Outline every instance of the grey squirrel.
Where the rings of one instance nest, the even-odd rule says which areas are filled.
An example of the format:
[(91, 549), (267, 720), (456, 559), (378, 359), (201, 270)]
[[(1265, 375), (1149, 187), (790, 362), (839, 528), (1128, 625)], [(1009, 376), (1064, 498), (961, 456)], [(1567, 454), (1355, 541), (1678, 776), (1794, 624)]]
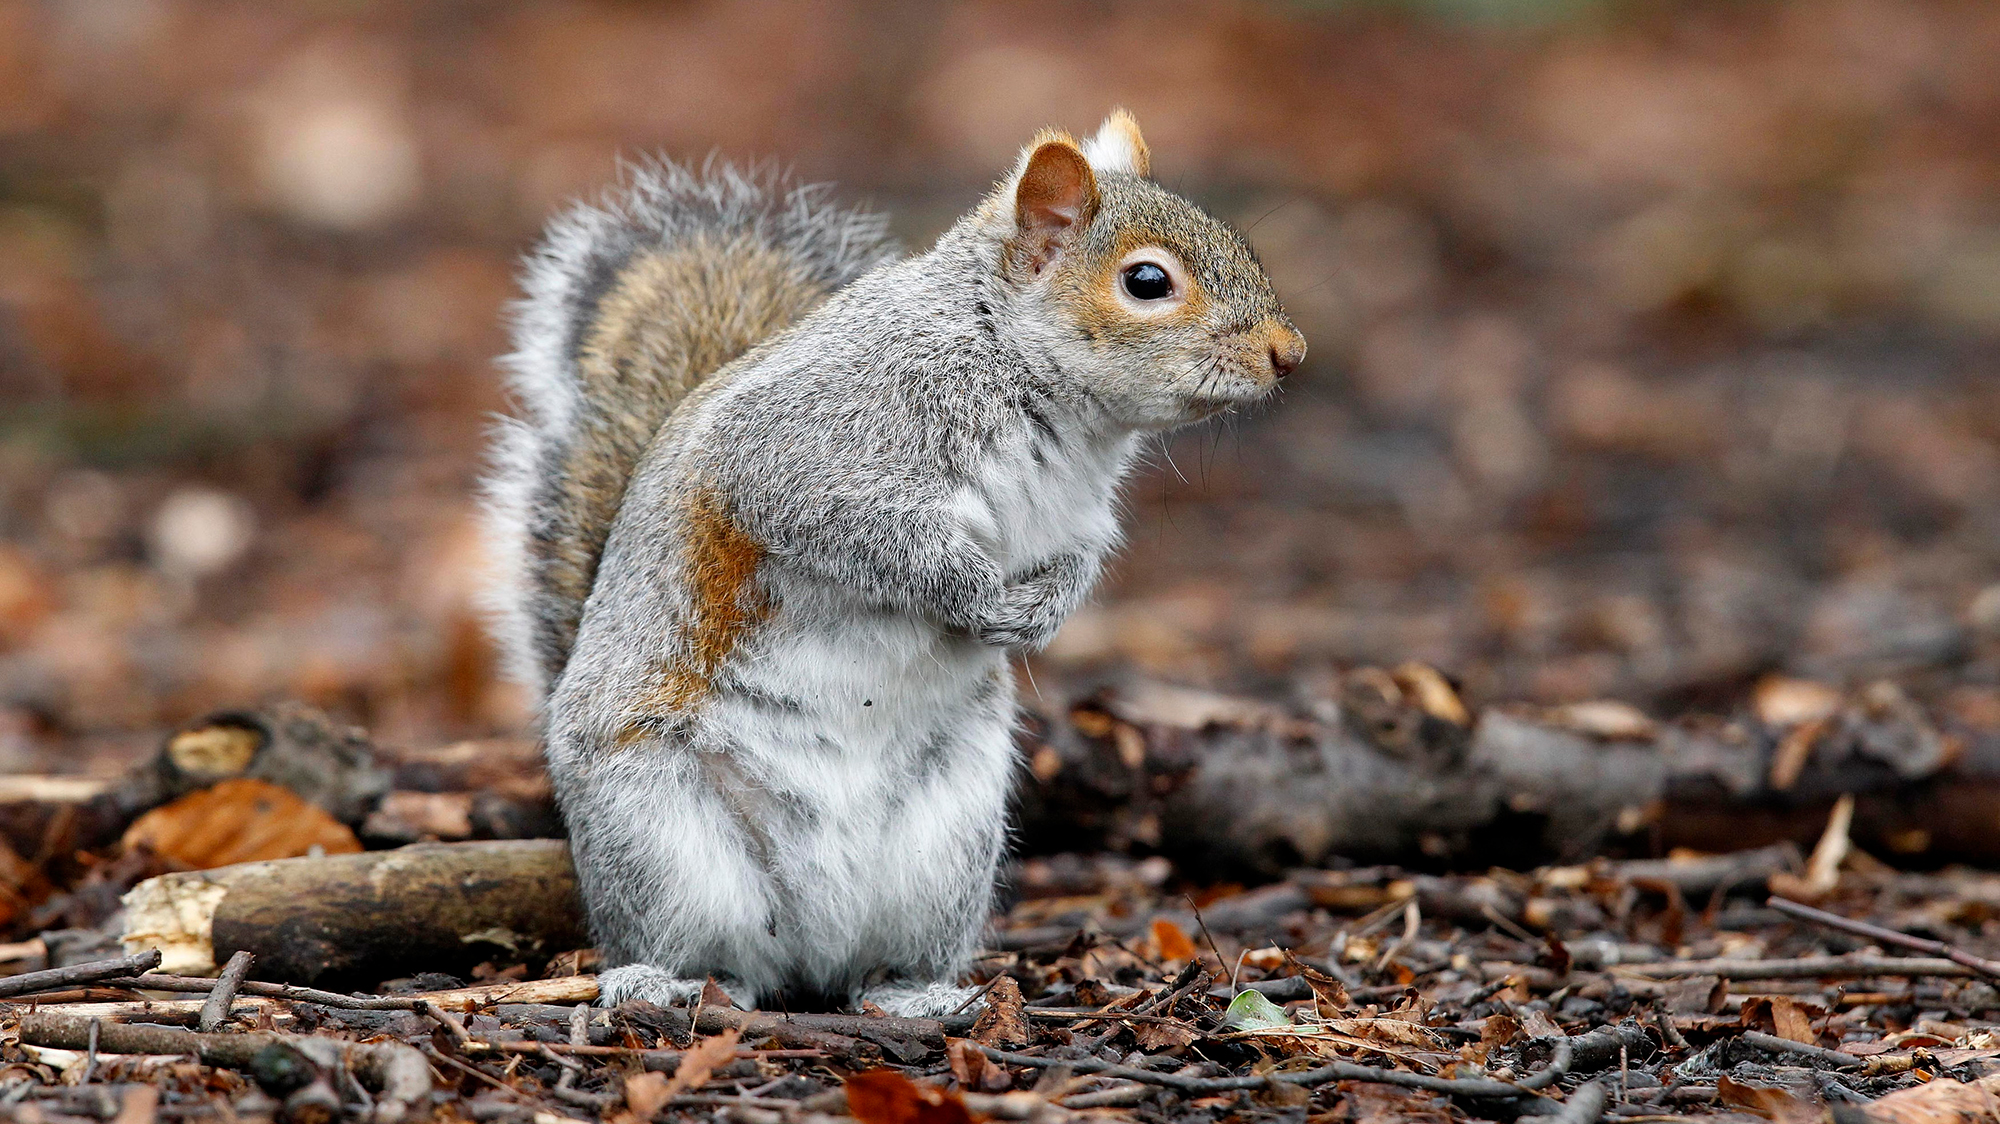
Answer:
[(1263, 397), (1306, 350), (1246, 241), (1230, 227), (1149, 180), (1150, 154), (1132, 117), (1119, 110), (1086, 142), (1053, 130), (1037, 135), (999, 186), (924, 253), (900, 257), (880, 217), (834, 207), (821, 190), (769, 175), (652, 164), (604, 207), (579, 206), (555, 221), (528, 265), (507, 368), (525, 417), (503, 424), (489, 486), (489, 524), (503, 571), (497, 597), (505, 648), (542, 701), (548, 765), (569, 830), (584, 900), (609, 967), (599, 979), (603, 1001), (689, 1002), (711, 976), (739, 1003), (874, 1003), (895, 1014), (934, 1014), (961, 1008), (969, 994), (956, 986), (988, 914), (1016, 770), (1013, 653), (1041, 648), (1084, 599), (1119, 538), (1115, 494), (1142, 438)]

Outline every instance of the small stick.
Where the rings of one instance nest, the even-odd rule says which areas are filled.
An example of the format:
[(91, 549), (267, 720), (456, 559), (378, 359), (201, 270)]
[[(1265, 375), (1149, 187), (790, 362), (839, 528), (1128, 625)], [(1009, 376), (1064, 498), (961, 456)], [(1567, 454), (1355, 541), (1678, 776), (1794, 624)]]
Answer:
[(1746, 1031), (1740, 1036), (1741, 1040), (1767, 1050), (1789, 1054), (1831, 1065), (1841, 1069), (1858, 1069), (1866, 1065), (1866, 1059), (1841, 1052), (1756, 1031)]
[(1550, 1118), (1552, 1124), (1596, 1124), (1603, 1117), (1609, 1098), (1608, 1080), (1600, 1079), (1586, 1083), (1577, 1089), (1558, 1113)]
[(1082, 1109), (1133, 1106), (1152, 1094), (1152, 1086), (1135, 1082), (1129, 1084), (1063, 1098), (1060, 1102), (1061, 1107), (1069, 1109)]
[(1540, 1098), (1536, 1090), (1556, 1081), (1570, 1068), (1571, 1052), (1566, 1042), (1561, 1042), (1548, 1068), (1519, 1083), (1485, 1079), (1449, 1079), (1411, 1072), (1390, 1070), (1338, 1061), (1310, 1070), (1238, 1077), (1198, 1078), (1175, 1073), (1161, 1073), (1092, 1058), (1054, 1058), (1015, 1053), (982, 1046), (981, 1051), (990, 1059), (1003, 1064), (1043, 1069), (1066, 1067), (1077, 1073), (1117, 1078), (1171, 1088), (1184, 1093), (1214, 1093), (1268, 1088), (1272, 1081), (1311, 1087), (1334, 1081), (1349, 1080), (1391, 1085), (1459, 1096), (1488, 1099)]
[(1973, 968), (1944, 958), (1861, 956), (1825, 956), (1761, 960), (1680, 960), (1615, 966), (1613, 974), (1658, 979), (1711, 975), (1732, 979), (1793, 979), (1816, 978), (1919, 977), (1963, 978), (1978, 974)]
[[(418, 1010), (424, 998), (404, 996), (357, 996), (283, 984), (245, 980), (239, 985), (239, 994), (298, 1002), (306, 1002), (339, 1009), (364, 1010)], [(209, 993), (218, 984), (215, 979), (158, 974), (142, 976), (113, 978), (99, 982), (104, 985), (131, 989), (194, 993)]]
[(1790, 916), (1836, 930), (1944, 958), (1992, 978), (2000, 978), (2000, 961), (1989, 960), (1964, 951), (1946, 942), (1917, 937), (1887, 928), (1853, 920), (1774, 895), (1766, 901), (1768, 906)]
[(197, 1029), (202, 1032), (212, 1032), (218, 1030), (228, 1018), (234, 1000), (254, 960), (254, 954), (246, 950), (239, 950), (232, 955), (218, 977), (198, 1016)]
[[(580, 1003), (570, 1012), (569, 1043), (572, 1047), (589, 1045), (588, 1025), (589, 1019), (589, 1007)], [(563, 1059), (545, 1048), (542, 1052), (547, 1056), (564, 1064), (564, 1070), (558, 1079), (558, 1088), (567, 1089), (574, 1085), (580, 1064)]]
[(0, 998), (15, 996), (83, 983), (94, 983), (108, 978), (132, 975), (157, 967), (161, 960), (161, 952), (157, 949), (126, 957), (20, 974), (0, 980)]
[(996, 974), (996, 975), (973, 994), (968, 997), (949, 1013), (953, 1015), (961, 1014), (983, 998), (994, 988), (1005, 973)]
[[(539, 1054), (545, 1052), (576, 1057), (591, 1057), (676, 1060), (683, 1056), (684, 1051), (601, 1045), (578, 1045), (556, 1042), (518, 1041), (493, 1041), (474, 1039), (464, 1045), (469, 1052), (487, 1052), (503, 1054)], [(782, 1049), (760, 1050), (744, 1048), (734, 1051), (732, 1058), (739, 1059), (788, 1060), (812, 1060), (828, 1057), (827, 1052), (817, 1049)]]
[(419, 1000), (417, 1010), (446, 1028), (456, 1043), (462, 1046), (472, 1041), (472, 1037), (464, 1025), (459, 1020), (436, 1004), (427, 1000)]
[[(1188, 902), (1200, 932), (1217, 958), (1219, 971), (1224, 961), (1218, 946), (1205, 923), (1199, 908), (1194, 902), (1191, 895), (1183, 894), (1184, 899)], [(1237, 993), (1236, 976), (1232, 972), (1231, 979), (1231, 993), (1232, 997)]]

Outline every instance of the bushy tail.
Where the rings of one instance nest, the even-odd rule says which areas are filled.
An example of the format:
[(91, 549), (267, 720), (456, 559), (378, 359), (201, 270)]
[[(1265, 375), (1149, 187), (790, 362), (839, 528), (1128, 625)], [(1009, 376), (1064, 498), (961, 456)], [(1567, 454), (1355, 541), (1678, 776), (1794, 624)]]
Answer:
[(881, 216), (833, 207), (821, 187), (799, 186), (773, 173), (748, 173), (713, 164), (697, 172), (662, 160), (632, 171), (629, 183), (599, 206), (577, 206), (552, 223), (542, 244), (527, 260), (522, 299), (511, 324), (515, 351), (503, 361), (523, 417), (506, 421), (496, 438), (494, 468), (487, 482), (489, 532), (498, 565), (495, 606), (512, 671), (541, 696), (560, 673), (568, 657), (606, 538), (636, 463), (677, 402), (715, 370), (794, 321), (833, 290), (897, 252)]

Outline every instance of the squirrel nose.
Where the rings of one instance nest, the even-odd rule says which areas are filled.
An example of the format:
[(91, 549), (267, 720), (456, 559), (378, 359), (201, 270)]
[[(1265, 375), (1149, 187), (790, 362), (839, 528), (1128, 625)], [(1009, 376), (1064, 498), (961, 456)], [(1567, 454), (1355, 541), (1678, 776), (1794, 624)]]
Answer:
[(1301, 334), (1288, 326), (1274, 325), (1269, 346), (1269, 358), (1276, 377), (1282, 379), (1296, 370), (1302, 362), (1306, 351), (1306, 344)]

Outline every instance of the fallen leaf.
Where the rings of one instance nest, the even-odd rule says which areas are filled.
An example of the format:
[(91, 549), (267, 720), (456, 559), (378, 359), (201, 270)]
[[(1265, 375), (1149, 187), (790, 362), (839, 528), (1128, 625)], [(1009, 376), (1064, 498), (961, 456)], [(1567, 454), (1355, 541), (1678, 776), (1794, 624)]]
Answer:
[(1177, 1022), (1148, 1022), (1133, 1024), (1135, 1041), (1143, 1049), (1151, 1053), (1165, 1052), (1192, 1044), (1201, 1036), (1191, 1026)]
[(1023, 1008), (1025, 1004), (1018, 984), (1011, 976), (999, 976), (985, 997), (986, 1009), (972, 1027), (971, 1037), (983, 1045), (999, 1048), (1012, 1048), (1031, 1044), (1033, 1035)]
[(1816, 1044), (1819, 1037), (1813, 1026), (1813, 1017), (1826, 1014), (1825, 1008), (1803, 1004), (1788, 995), (1758, 995), (1745, 997), (1740, 1015), (1742, 1025), (1747, 1028), (1767, 1029), (1776, 1036), (1800, 1043)]
[(1012, 1087), (1012, 1077), (1004, 1068), (996, 1065), (987, 1058), (976, 1041), (968, 1039), (949, 1039), (947, 1056), (952, 1074), (962, 1089), (986, 1092), (998, 1092)]
[(877, 1069), (854, 1074), (845, 1083), (850, 1114), (864, 1124), (970, 1124), (985, 1118), (971, 1112), (959, 1094), (928, 1085), (919, 1085), (895, 1070)]
[(1172, 920), (1165, 918), (1156, 918), (1151, 925), (1153, 939), (1159, 950), (1159, 961), (1168, 964), (1184, 963), (1197, 957), (1196, 946), (1184, 931)]
[[(716, 1069), (732, 1061), (740, 1039), (740, 1030), (731, 1027), (718, 1034), (699, 1039), (682, 1054), (678, 1067), (665, 1087), (664, 1098), (697, 1089), (706, 1084)], [(641, 1113), (641, 1119), (649, 1119), (653, 1112)], [(628, 1090), (628, 1104), (631, 1095)]]
[(1969, 1084), (1946, 1078), (1936, 1078), (1921, 1086), (1890, 1093), (1868, 1104), (1865, 1109), (1866, 1117), (1884, 1124), (1987, 1124), (2000, 1116), (2000, 1077), (1991, 1077)]
[(1260, 1030), (1292, 1027), (1292, 1021), (1286, 1012), (1258, 991), (1246, 989), (1232, 1000), (1227, 1009), (1224, 1020), (1225, 1025), (1240, 1030)]
[(1736, 1081), (1724, 1074), (1717, 1081), (1718, 1098), (1726, 1105), (1784, 1124), (1806, 1124), (1818, 1121), (1822, 1113), (1813, 1104), (1782, 1087), (1758, 1085)]
[(1529, 1038), (1538, 1039), (1564, 1037), (1565, 1033), (1549, 1016), (1546, 1012), (1530, 1009), (1519, 1009), (1517, 1013), (1522, 1030)]
[(202, 870), (245, 862), (303, 856), (318, 848), (325, 853), (354, 853), (363, 848), (352, 830), (286, 788), (255, 779), (236, 778), (190, 794), (144, 814), (127, 829), (122, 841), (127, 849), (143, 846), (184, 869)]
[[(625, 1111), (612, 1116), (620, 1124), (641, 1124), (652, 1119), (665, 1105), (674, 1092), (671, 1081), (665, 1075), (653, 1072), (643, 1072), (630, 1077), (624, 1082)], [(684, 1057), (682, 1069), (687, 1065)]]
[(733, 998), (717, 984), (713, 978), (706, 978), (704, 984), (701, 999), (702, 1006), (727, 1010), (737, 1008)]

